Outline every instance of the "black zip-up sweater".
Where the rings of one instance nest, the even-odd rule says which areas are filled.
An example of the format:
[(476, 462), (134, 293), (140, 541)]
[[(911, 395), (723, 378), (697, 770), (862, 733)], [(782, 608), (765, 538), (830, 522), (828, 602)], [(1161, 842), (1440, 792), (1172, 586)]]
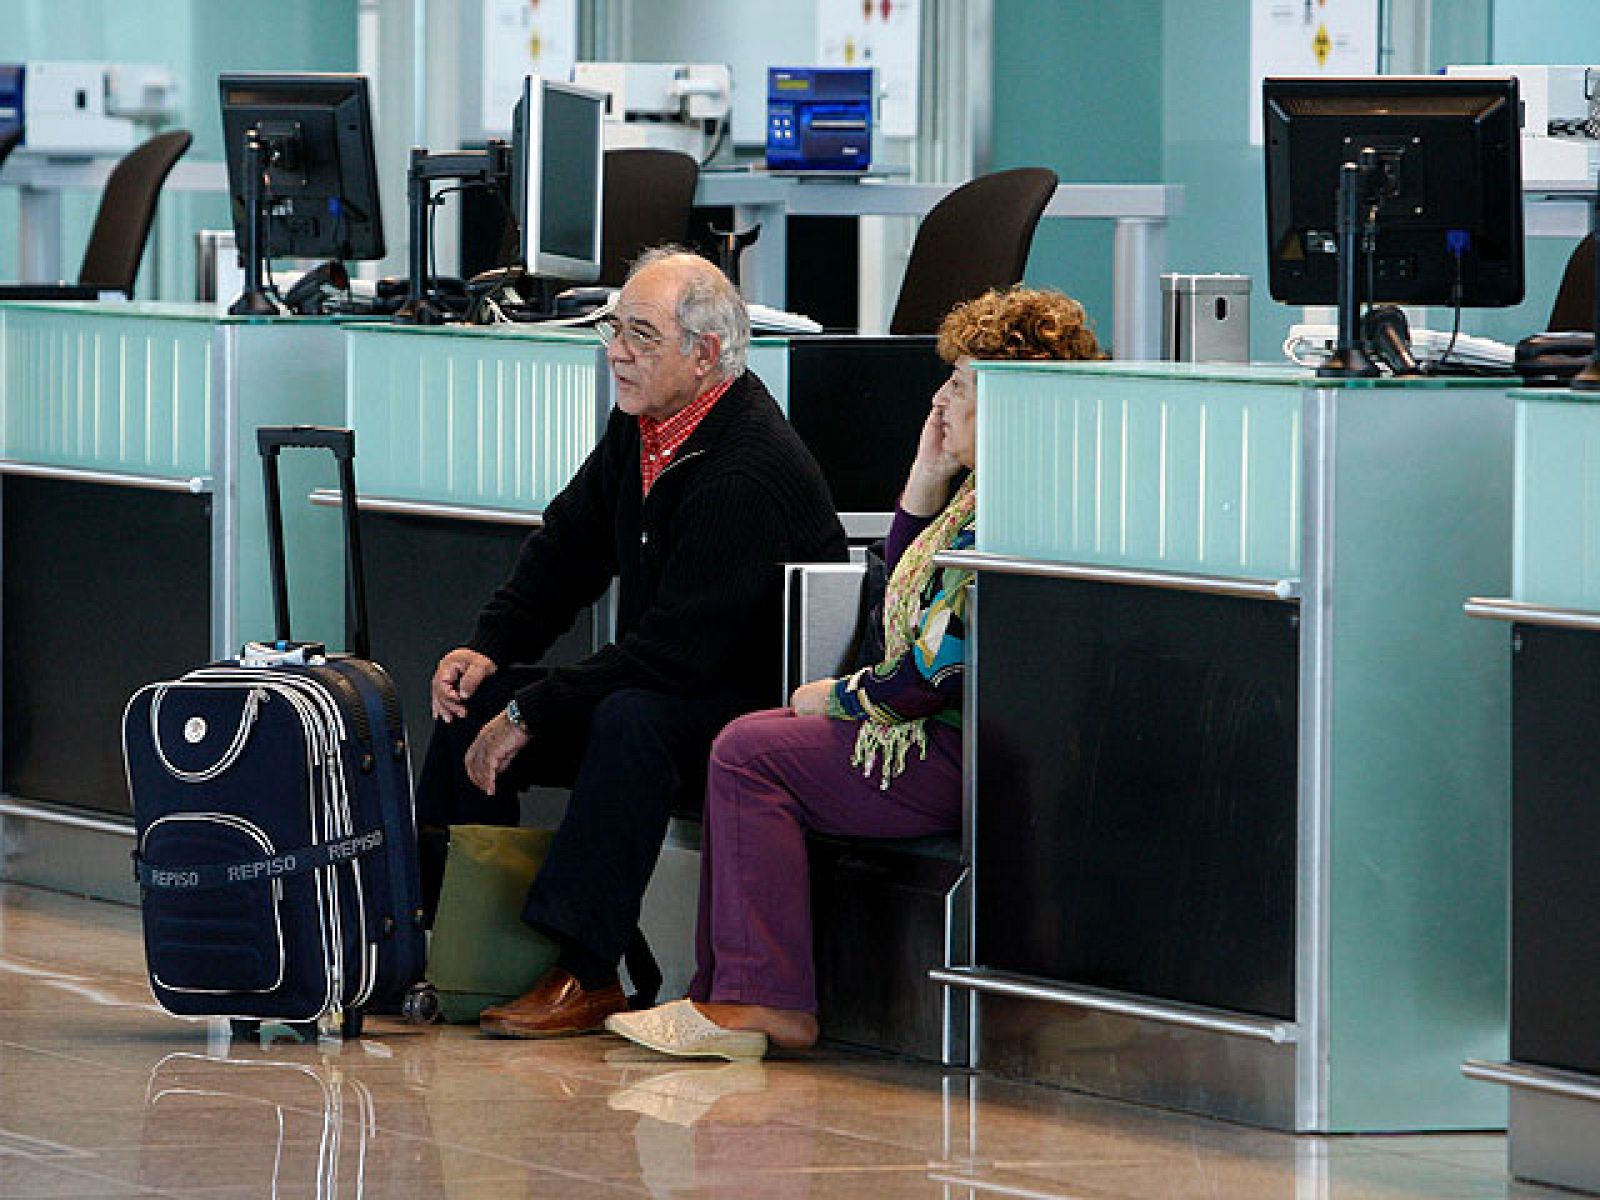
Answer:
[(585, 607), (601, 596), (614, 576), (620, 577), (617, 641), (576, 664), (556, 667), (516, 697), (535, 737), (580, 737), (593, 707), (608, 693), (631, 686), (687, 696), (705, 694), (723, 685), (748, 686), (750, 708), (776, 702), (780, 668), (782, 561), (844, 561), (847, 542), (819, 467), (759, 379), (747, 370), (713, 406), (645, 497), (641, 495), (639, 421), (614, 408), (600, 443), (544, 513), (544, 525), (524, 541), (512, 574), (481, 611), (469, 646), (501, 665), (536, 662)]

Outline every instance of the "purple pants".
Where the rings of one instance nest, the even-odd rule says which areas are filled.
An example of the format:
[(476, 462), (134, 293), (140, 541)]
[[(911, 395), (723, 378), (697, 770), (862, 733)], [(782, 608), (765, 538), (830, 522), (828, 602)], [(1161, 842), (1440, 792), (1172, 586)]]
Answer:
[(704, 817), (696, 947), (698, 968), (688, 993), (693, 1000), (716, 1003), (745, 1003), (814, 1013), (817, 1008), (805, 833), (884, 838), (912, 837), (959, 830), (961, 818), (960, 731), (936, 722), (927, 722), (927, 759), (912, 751), (902, 774), (884, 791), (878, 769), (869, 778), (849, 763), (858, 730), (857, 723), (795, 714), (788, 708), (749, 713), (728, 725), (712, 745)]

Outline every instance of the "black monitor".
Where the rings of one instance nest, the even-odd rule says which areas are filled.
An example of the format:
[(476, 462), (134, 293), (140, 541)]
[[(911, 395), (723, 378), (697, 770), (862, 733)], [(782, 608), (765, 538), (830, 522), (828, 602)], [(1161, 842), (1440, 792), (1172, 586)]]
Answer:
[(602, 265), (603, 121), (607, 100), (605, 93), (528, 75), (513, 114), (512, 165), (513, 208), (520, 226), (522, 265), (535, 276), (580, 282), (598, 280)]
[[(1351, 309), (1362, 300), (1413, 304), (1489, 307), (1519, 304), (1525, 291), (1518, 89), (1514, 78), (1373, 76), (1338, 78), (1269, 78), (1264, 81), (1265, 149), (1270, 292), (1277, 301), (1298, 304), (1341, 304), (1341, 283), (1352, 285)], [(1348, 175), (1352, 190), (1350, 230), (1341, 230), (1339, 203), (1342, 175)], [(1348, 259), (1351, 277), (1341, 281), (1341, 263)], [(1341, 234), (1357, 252), (1344, 255)]]
[[(220, 87), (225, 152), (236, 235), (246, 255), (247, 282), (271, 256), (373, 260), (385, 254), (367, 79), (354, 74), (221, 74)], [(246, 285), (246, 294), (259, 289), (259, 277)]]

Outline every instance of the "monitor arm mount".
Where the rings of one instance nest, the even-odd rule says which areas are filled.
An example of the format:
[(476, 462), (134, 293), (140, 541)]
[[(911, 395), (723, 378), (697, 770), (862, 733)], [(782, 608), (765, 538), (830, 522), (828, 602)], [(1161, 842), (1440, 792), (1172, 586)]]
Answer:
[(391, 319), (398, 323), (432, 325), (444, 323), (447, 314), (433, 301), (428, 255), (431, 238), (432, 183), (436, 180), (458, 180), (469, 186), (503, 186), (510, 177), (511, 147), (503, 141), (491, 140), (485, 150), (431, 154), (423, 147), (412, 147), (407, 178), (407, 193), (409, 240), (409, 286), (407, 300)]
[(1378, 208), (1390, 176), (1377, 151), (1363, 147), (1356, 161), (1348, 161), (1341, 165), (1337, 192), (1338, 318), (1338, 342), (1327, 360), (1316, 369), (1318, 377), (1374, 377), (1380, 373), (1364, 348), (1360, 331), (1361, 273), (1364, 258), (1374, 255)]
[(264, 287), (266, 252), (267, 206), (270, 196), (267, 176), (272, 167), (295, 158), (293, 135), (273, 135), (253, 126), (244, 133), (243, 171), (246, 243), (242, 257), (245, 276), (243, 291), (229, 307), (228, 314), (239, 316), (277, 316), (280, 310)]

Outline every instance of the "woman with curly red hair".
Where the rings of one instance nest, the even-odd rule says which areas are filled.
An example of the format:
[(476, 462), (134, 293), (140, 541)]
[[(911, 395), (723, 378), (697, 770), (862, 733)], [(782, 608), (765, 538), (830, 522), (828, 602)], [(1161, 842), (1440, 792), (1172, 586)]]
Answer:
[(956, 831), (961, 821), (961, 722), (965, 627), (972, 572), (934, 565), (935, 554), (973, 545), (976, 382), (972, 361), (1104, 358), (1081, 305), (1057, 291), (1017, 288), (989, 293), (956, 307), (941, 324), (937, 351), (953, 370), (932, 403), (888, 539), (885, 557), (891, 571), (884, 601), (884, 660), (844, 678), (815, 680), (796, 689), (788, 707), (749, 714), (729, 724), (712, 746), (704, 819), (696, 971), (688, 999), (608, 1018), (607, 1029), (669, 1055), (761, 1058), (770, 1043), (786, 1048), (807, 1048), (818, 1037), (805, 836), (809, 831), (855, 837), (904, 838)]

